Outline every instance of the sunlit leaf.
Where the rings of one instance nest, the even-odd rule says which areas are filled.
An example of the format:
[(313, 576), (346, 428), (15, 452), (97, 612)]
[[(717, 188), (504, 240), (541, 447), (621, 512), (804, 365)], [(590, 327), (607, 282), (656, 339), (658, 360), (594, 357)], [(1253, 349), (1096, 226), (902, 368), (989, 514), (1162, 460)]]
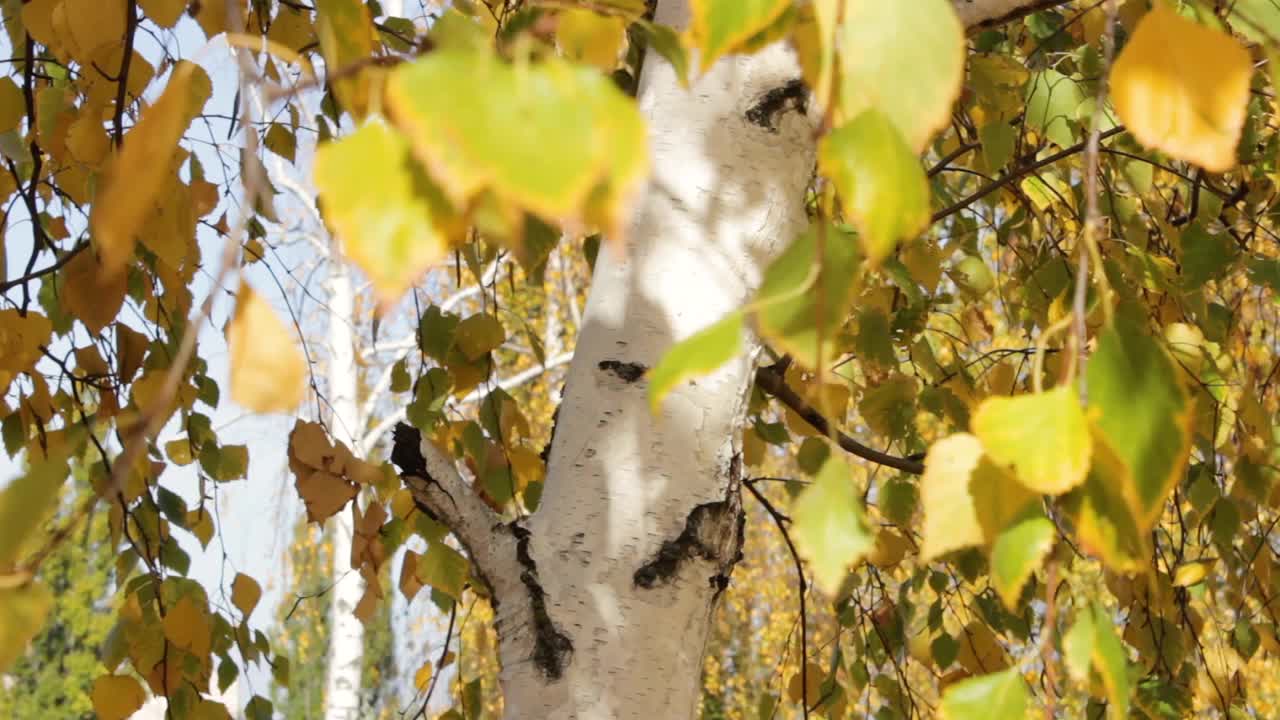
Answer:
[(700, 64), (705, 71), (722, 55), (737, 51), (751, 38), (764, 30), (787, 10), (790, 3), (786, 0), (692, 0), (690, 7), (690, 30), (693, 40), (701, 51)]
[(794, 501), (791, 513), (794, 523), (792, 535), (802, 555), (810, 565), (816, 585), (825, 592), (834, 594), (851, 566), (873, 548), (875, 539), (866, 522), (862, 505), (855, 488), (849, 468), (843, 458), (833, 456), (828, 459), (813, 481)]
[(549, 222), (582, 218), (603, 223), (611, 233), (620, 232), (626, 213), (648, 170), (647, 141), (643, 122), (635, 108), (608, 79), (596, 72), (552, 58), (517, 68), (498, 59), (489, 50), (440, 50), (394, 71), (388, 81), (386, 99), (396, 124), (404, 128), (416, 154), (456, 207), (467, 207), (483, 189), (493, 189), (501, 201), (529, 210)]
[(111, 322), (115, 319), (120, 310), (126, 295), (126, 279), (123, 273), (110, 272), (91, 249), (85, 249), (77, 254), (63, 269), (60, 290), (63, 308), (80, 320), (92, 334), (97, 335)]
[(975, 545), (991, 544), (1012, 523), (1025, 515), (1029, 507), (1034, 507), (1036, 496), (1027, 491), (1012, 475), (985, 456), (981, 442), (973, 435), (959, 433), (934, 443), (926, 457), (924, 474), (920, 482), (921, 505), (924, 515), (922, 559), (926, 561), (955, 550)]
[(573, 60), (590, 64), (610, 72), (617, 66), (621, 51), (625, 43), (625, 21), (622, 17), (602, 15), (587, 9), (571, 8), (561, 12), (558, 17), (556, 31), (556, 41), (563, 55)]
[(1067, 491), (1083, 482), (1089, 466), (1091, 440), (1085, 416), (1073, 386), (1060, 386), (1041, 393), (1007, 397), (993, 396), (984, 401), (973, 415), (972, 428), (990, 457), (999, 464), (1012, 466), (1020, 482), (1035, 492), (1056, 495)]
[(460, 232), (456, 217), (445, 198), (410, 155), (408, 141), (379, 121), (370, 121), (354, 133), (338, 141), (321, 145), (316, 154), (314, 173), (326, 220), (342, 242), (342, 250), (369, 275), (384, 307), (398, 300), (432, 263), (444, 256), (451, 236)]
[(946, 0), (915, 0), (911, 2), (851, 2), (845, 4), (841, 25), (843, 34), (840, 40), (840, 108), (845, 119), (853, 119), (869, 108), (879, 110), (897, 127), (910, 150), (920, 152), (935, 132), (948, 124), (952, 104), (959, 94), (964, 73), (965, 41), (963, 29), (950, 2)]
[(417, 560), (417, 579), (423, 584), (444, 593), (457, 600), (461, 600), (463, 588), (469, 577), (469, 564), (465, 557), (442, 542), (431, 542), (426, 552)]
[(1024, 680), (1016, 667), (1000, 672), (964, 680), (947, 688), (942, 696), (941, 713), (942, 720), (988, 720), (992, 718), (1023, 718), (1029, 698), (1029, 694)]
[(886, 115), (875, 109), (868, 109), (824, 138), (819, 147), (819, 165), (822, 172), (832, 179), (839, 193), (845, 211), (859, 229), (860, 237), (868, 259), (876, 263), (891, 253), (898, 242), (910, 238), (923, 230), (929, 222), (929, 187), (918, 158)]
[(237, 299), (236, 310), (227, 327), (227, 341), (231, 357), (230, 366), (231, 397), (241, 406), (257, 412), (285, 412), (293, 410), (301, 403), (305, 392), (307, 367), (294, 334), (280, 319), (273, 308), (246, 283), (242, 283)]
[(1144, 144), (1214, 172), (1224, 172), (1236, 164), (1235, 150), (1244, 126), (1253, 64), (1248, 53), (1233, 37), (1184, 17), (1166, 3), (1157, 3), (1141, 21), (1114, 64), (1110, 78), (1111, 92), (1117, 113), (1133, 136)]
[(742, 312), (733, 312), (715, 323), (672, 346), (648, 373), (649, 387), (648, 391), (650, 408), (656, 415), (661, 409), (663, 399), (673, 390), (685, 381), (711, 372), (728, 362), (740, 353), (743, 316)]

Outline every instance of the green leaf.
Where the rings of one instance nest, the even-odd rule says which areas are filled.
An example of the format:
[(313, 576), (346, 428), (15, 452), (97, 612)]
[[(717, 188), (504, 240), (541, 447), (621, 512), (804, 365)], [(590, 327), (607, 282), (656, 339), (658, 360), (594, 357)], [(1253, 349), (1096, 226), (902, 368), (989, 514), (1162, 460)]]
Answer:
[(503, 205), (526, 209), (551, 223), (576, 217), (603, 224), (611, 235), (621, 231), (630, 201), (649, 172), (646, 129), (634, 104), (601, 73), (553, 58), (516, 67), (502, 61), (486, 49), (453, 48), (435, 51), (390, 73), (385, 96), (393, 118), (414, 144), (414, 151), (456, 206), (467, 206), (482, 190), (493, 190)]
[(384, 307), (398, 299), (432, 263), (445, 254), (449, 237), (460, 231), (455, 214), (441, 192), (411, 157), (408, 142), (385, 124), (372, 120), (349, 136), (320, 146), (316, 152), (314, 175), (325, 220), (342, 241), (342, 250), (368, 274)]
[(1237, 256), (1237, 247), (1223, 235), (1213, 235), (1208, 233), (1200, 223), (1193, 223), (1184, 230), (1180, 236), (1181, 252), (1180, 262), (1184, 287), (1189, 290), (1201, 287), (1205, 282), (1219, 278)]
[(1081, 484), (1087, 474), (1092, 447), (1088, 425), (1073, 386), (1060, 386), (1044, 392), (1011, 397), (993, 396), (982, 402), (972, 419), (972, 430), (982, 442), (987, 454), (1000, 465), (1012, 466), (1018, 479), (1029, 489), (1039, 493), (1054, 495), (1063, 493)]
[(1015, 667), (1000, 672), (964, 680), (948, 687), (943, 695), (941, 703), (941, 719), (946, 720), (990, 720), (994, 718), (1024, 718), (1028, 701), (1028, 692), (1024, 681)]
[(417, 560), (416, 576), (419, 582), (447, 594), (456, 600), (461, 600), (463, 589), (469, 577), (469, 567), (467, 559), (452, 548), (442, 542), (432, 542), (424, 555)]
[(983, 126), (979, 131), (979, 138), (982, 145), (983, 157), (989, 171), (993, 173), (1003, 168), (1013, 157), (1017, 136), (1016, 130), (1006, 121), (1002, 119), (998, 119)]
[(46, 518), (48, 512), (55, 502), (62, 486), (69, 474), (65, 458), (55, 457), (51, 459), (36, 461), (26, 473), (9, 483), (0, 493), (0, 571), (16, 562), (21, 548), (31, 535)]
[(1106, 480), (1120, 487), (1134, 510), (1140, 531), (1145, 532), (1158, 519), (1168, 495), (1184, 472), (1189, 456), (1191, 438), (1192, 402), (1178, 375), (1178, 370), (1164, 349), (1132, 320), (1121, 316), (1114, 325), (1103, 332), (1096, 351), (1089, 359), (1087, 373), (1089, 412), (1100, 431), (1099, 439), (1110, 447), (1119, 461), (1120, 473)]
[(690, 0), (690, 24), (693, 40), (701, 51), (701, 66), (704, 70), (712, 65), (719, 57), (742, 49), (752, 37), (766, 29), (788, 9), (791, 0)]
[(1076, 117), (1077, 108), (1085, 98), (1076, 81), (1055, 70), (1047, 69), (1035, 74), (1028, 88), (1026, 110), (1026, 124), (1061, 147), (1067, 147), (1075, 143), (1077, 139), (1070, 121)]
[(1031, 575), (1040, 565), (1053, 547), (1056, 534), (1056, 529), (1052, 521), (1039, 512), (1037, 507), (1037, 512), (1002, 531), (997, 537), (991, 551), (991, 566), (992, 582), (1006, 607), (1011, 611), (1016, 608), (1024, 585)]
[(919, 152), (925, 148), (931, 136), (949, 122), (952, 104), (960, 93), (966, 54), (964, 31), (949, 0), (914, 0), (910, 2), (845, 2), (840, 42), (841, 108), (845, 117), (853, 118), (870, 108), (879, 110), (898, 128), (910, 152)]
[(858, 228), (869, 260), (876, 264), (891, 253), (898, 242), (913, 237), (927, 227), (930, 217), (928, 182), (918, 157), (886, 114), (876, 109), (869, 109), (823, 138), (819, 148), (819, 164), (821, 171), (832, 179), (838, 191), (845, 211)]
[(425, 310), (420, 320), (418, 332), (418, 340), (423, 351), (430, 357), (440, 362), (444, 361), (453, 345), (456, 331), (460, 321), (459, 317), (451, 313), (443, 313), (438, 306), (432, 305)]
[[(818, 304), (821, 296), (823, 358), (830, 358), (835, 352), (836, 332), (845, 320), (853, 301), (859, 256), (856, 243), (851, 234), (830, 226), (823, 228), (810, 228), (796, 239), (768, 268), (754, 302), (756, 325), (761, 335), (777, 348), (790, 354), (805, 367), (814, 368), (821, 364), (818, 355)], [(823, 256), (818, 258), (819, 232), (823, 233)], [(812, 290), (820, 283), (822, 293)]]
[(1252, 41), (1273, 46), (1280, 43), (1280, 5), (1273, 0), (1235, 0), (1230, 6), (1228, 18), (1233, 28), (1240, 32)]
[(736, 310), (715, 323), (672, 346), (648, 374), (649, 386), (648, 390), (650, 409), (655, 415), (660, 411), (663, 399), (680, 384), (690, 379), (710, 373), (737, 356), (741, 350), (743, 313)]
[(865, 521), (861, 502), (856, 493), (849, 468), (843, 459), (833, 457), (828, 459), (814, 481), (793, 502), (791, 515), (794, 522), (792, 535), (801, 554), (811, 566), (816, 585), (826, 593), (835, 594), (849, 567), (874, 547), (874, 537)]

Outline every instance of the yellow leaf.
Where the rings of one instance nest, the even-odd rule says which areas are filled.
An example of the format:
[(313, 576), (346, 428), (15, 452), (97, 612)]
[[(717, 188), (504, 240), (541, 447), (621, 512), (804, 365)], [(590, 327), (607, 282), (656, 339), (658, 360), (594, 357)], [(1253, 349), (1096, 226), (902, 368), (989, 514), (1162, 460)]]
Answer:
[(432, 676), (433, 667), (431, 661), (426, 661), (415, 673), (414, 683), (417, 690), (424, 691), (427, 687)]
[(13, 80), (4, 76), (0, 81), (0, 132), (7, 132), (17, 128), (25, 116), (25, 100), (21, 90)]
[(125, 33), (126, 23), (126, 3), (97, 0), (63, 0), (62, 4), (70, 33), (69, 48), (76, 59), (86, 62), (90, 61), (96, 51), (103, 46), (119, 44)]
[(95, 712), (100, 720), (124, 720), (132, 716), (146, 701), (146, 692), (135, 678), (125, 675), (102, 675), (95, 680), (91, 695)]
[(115, 319), (123, 303), (127, 291), (125, 274), (106, 271), (93, 249), (86, 249), (79, 252), (65, 267), (62, 272), (63, 281), (59, 287), (63, 308), (74, 317), (79, 319), (94, 336)]
[(1213, 566), (1213, 562), (1208, 560), (1188, 562), (1180, 565), (1176, 569), (1173, 583), (1173, 587), (1190, 587), (1203, 581)]
[(1163, 3), (1158, 3), (1141, 21), (1115, 63), (1111, 77), (1111, 92), (1118, 115), (1136, 139), (1177, 159), (1192, 162), (1211, 172), (1223, 172), (1236, 165), (1235, 150), (1245, 122), (1252, 66), (1248, 52), (1230, 36), (1187, 19)]
[(139, 0), (139, 4), (149, 19), (161, 26), (167, 28), (173, 27), (181, 17), (188, 4), (187, 0)]
[(244, 283), (238, 295), (236, 311), (227, 328), (227, 339), (231, 357), (230, 366), (231, 398), (241, 405), (256, 412), (289, 412), (302, 402), (306, 386), (306, 364), (292, 332), (285, 326), (269, 303)]
[(625, 39), (626, 22), (620, 17), (603, 16), (587, 9), (567, 9), (560, 14), (557, 25), (556, 40), (562, 54), (573, 60), (594, 65), (606, 71), (611, 71), (616, 67)]
[(262, 593), (259, 583), (254, 578), (238, 572), (232, 584), (232, 602), (241, 612), (246, 619), (250, 616), (258, 603)]
[(23, 318), (16, 309), (0, 310), (0, 371), (8, 371), (15, 374), (28, 370), (40, 356), (39, 346), (49, 342), (52, 334), (52, 325), (46, 317), (31, 311)]
[(187, 512), (186, 518), (186, 523), (187, 527), (197, 538), (201, 543), (202, 547), (207, 547), (214, 533), (214, 528), (210, 514), (207, 510), (198, 508)]
[(377, 45), (373, 23), (368, 8), (358, 0), (318, 0), (314, 4), (317, 10), (317, 28), (321, 50), (330, 74), (342, 74), (341, 78), (332, 81), (335, 92), (343, 108), (357, 118), (363, 118), (369, 102), (369, 72), (364, 70), (351, 70), (372, 55)]
[(309, 521), (320, 523), (340, 510), (358, 493), (358, 486), (341, 477), (327, 471), (316, 471), (309, 474), (296, 476), (296, 487), (305, 504)]
[(103, 186), (94, 202), (91, 218), (92, 235), (108, 272), (119, 272), (132, 255), (136, 236), (157, 200), (170, 169), (170, 160), (184, 131), (211, 95), (211, 82), (202, 68), (188, 61), (180, 61), (173, 70), (167, 87), (155, 104), (144, 110), (140, 120), (126, 135), (120, 152), (109, 165)]
[(170, 642), (200, 658), (208, 655), (210, 651), (212, 624), (207, 607), (200, 605), (190, 596), (183, 596), (180, 600), (169, 608), (162, 623), (164, 635)]
[(94, 168), (99, 167), (107, 157), (110, 149), (110, 141), (104, 128), (100, 113), (101, 107), (91, 106), (82, 110), (78, 117), (69, 127), (65, 141), (67, 149), (74, 160)]

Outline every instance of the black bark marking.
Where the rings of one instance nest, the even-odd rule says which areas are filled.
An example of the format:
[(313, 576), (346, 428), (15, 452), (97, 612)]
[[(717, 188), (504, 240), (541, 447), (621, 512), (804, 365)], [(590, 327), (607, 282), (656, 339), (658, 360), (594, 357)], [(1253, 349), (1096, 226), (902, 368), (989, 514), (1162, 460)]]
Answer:
[(528, 530), (513, 522), (507, 526), (517, 541), (516, 548), (517, 560), (523, 568), (519, 578), (528, 592), (534, 633), (533, 663), (548, 680), (558, 680), (571, 659), (573, 647), (569, 638), (558, 629), (550, 617), (546, 607), (545, 592), (542, 588), (538, 577), (536, 563), (532, 558), (528, 549), (530, 534)]
[[(429, 485), (435, 485), (456, 507), (456, 501), (449, 492), (430, 475), (426, 468), (426, 463), (421, 450), (421, 434), (418, 429), (401, 421), (393, 429), (393, 445), (390, 459), (400, 470), (402, 476), (413, 476), (421, 478)], [(433, 520), (439, 522), (439, 518), (431, 509), (421, 502), (415, 497), (415, 503), (420, 511)]]
[(772, 133), (778, 133), (777, 117), (791, 108), (802, 114), (807, 113), (809, 93), (801, 79), (794, 79), (781, 86), (767, 91), (745, 112), (745, 117), (748, 122), (763, 128)]
[(598, 368), (603, 371), (611, 373), (626, 383), (630, 384), (639, 381), (649, 369), (641, 363), (626, 362), (617, 360), (603, 360), (598, 363)]
[(649, 589), (672, 583), (684, 563), (692, 559), (701, 559), (715, 564), (717, 570), (708, 580), (717, 597), (728, 586), (731, 570), (742, 557), (745, 521), (740, 498), (740, 456), (734, 455), (728, 468), (729, 484), (726, 499), (701, 504), (694, 507), (687, 516), (685, 527), (678, 537), (664, 542), (652, 559), (637, 569), (633, 576), (633, 582), (638, 587)]

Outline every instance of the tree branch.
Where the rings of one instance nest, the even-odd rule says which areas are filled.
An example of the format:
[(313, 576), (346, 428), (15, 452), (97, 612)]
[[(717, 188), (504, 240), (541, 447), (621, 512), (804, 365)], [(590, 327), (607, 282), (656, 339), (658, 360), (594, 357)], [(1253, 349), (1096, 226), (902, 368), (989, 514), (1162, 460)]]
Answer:
[(511, 532), (502, 532), (502, 518), (490, 509), (460, 474), (451, 460), (415, 428), (400, 422), (393, 431), (394, 443), (390, 459), (398, 467), (418, 506), (422, 511), (443, 524), (455, 535), (473, 561), (479, 574), (493, 596), (499, 599), (507, 595), (504, 585), (512, 583), (521, 573), (516, 561), (516, 545)]
[(923, 473), (924, 469), (923, 463), (918, 460), (890, 455), (871, 448), (837, 430), (833, 434), (830, 421), (815, 408), (809, 404), (787, 385), (782, 374), (775, 367), (768, 366), (757, 369), (756, 384), (768, 394), (778, 399), (824, 436), (833, 437), (841, 448), (854, 455), (869, 461), (905, 472), (918, 475)]

